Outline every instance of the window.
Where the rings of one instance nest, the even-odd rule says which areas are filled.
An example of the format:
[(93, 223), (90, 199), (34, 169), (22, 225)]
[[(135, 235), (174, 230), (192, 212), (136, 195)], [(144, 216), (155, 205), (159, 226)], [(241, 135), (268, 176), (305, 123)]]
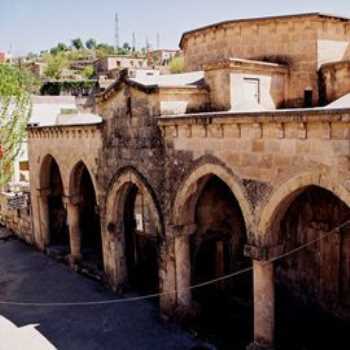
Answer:
[(313, 93), (312, 89), (310, 88), (304, 90), (304, 107), (306, 108), (310, 108), (312, 107)]
[(27, 161), (20, 161), (19, 163), (19, 167), (20, 171), (29, 171), (29, 162)]
[(127, 113), (131, 118), (132, 116), (132, 101), (130, 95), (127, 99)]

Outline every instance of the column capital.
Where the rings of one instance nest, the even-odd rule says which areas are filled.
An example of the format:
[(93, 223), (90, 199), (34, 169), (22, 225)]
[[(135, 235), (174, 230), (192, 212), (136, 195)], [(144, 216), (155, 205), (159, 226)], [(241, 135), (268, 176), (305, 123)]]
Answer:
[(78, 206), (80, 202), (80, 196), (78, 195), (71, 195), (69, 196), (63, 196), (63, 200), (66, 205), (71, 204), (69, 205)]
[(38, 197), (46, 197), (50, 195), (51, 193), (51, 189), (49, 188), (38, 188), (36, 189)]
[(247, 346), (246, 350), (273, 350), (275, 349), (270, 346), (267, 346), (261, 345), (255, 342), (251, 343), (251, 344)]
[(284, 246), (285, 245), (281, 244), (280, 245), (270, 246), (263, 246), (245, 245), (244, 250), (244, 254), (245, 256), (253, 259), (253, 260), (262, 261), (266, 261), (275, 258), (283, 253)]
[(197, 225), (193, 223), (190, 224), (174, 225), (172, 225), (170, 226), (173, 232), (173, 235), (176, 237), (185, 236), (189, 236), (195, 233), (196, 229), (197, 229)]

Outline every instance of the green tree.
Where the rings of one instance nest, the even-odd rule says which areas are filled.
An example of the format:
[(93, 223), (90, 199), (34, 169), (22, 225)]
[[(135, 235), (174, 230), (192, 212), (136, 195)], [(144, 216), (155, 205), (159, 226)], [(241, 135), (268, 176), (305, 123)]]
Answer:
[(70, 42), (72, 42), (72, 46), (77, 50), (80, 50), (84, 48), (84, 46), (82, 40), (79, 38), (75, 38), (77, 39), (74, 39)]
[(127, 42), (126, 41), (123, 45), (123, 49), (127, 51), (130, 51), (131, 49), (131, 47), (129, 43)]
[(13, 173), (13, 162), (20, 153), (23, 140), (25, 136), (26, 128), (31, 112), (31, 108), (30, 89), (31, 81), (26, 73), (13, 66), (4, 64), (0, 64), (0, 187), (2, 187), (10, 181)]
[(62, 43), (58, 43), (57, 45), (57, 49), (59, 52), (63, 52), (68, 50), (68, 48), (66, 44)]
[(91, 50), (96, 48), (97, 47), (97, 43), (95, 39), (91, 38), (88, 40), (87, 40), (85, 45), (86, 47), (87, 48)]
[(86, 66), (83, 70), (81, 74), (83, 74), (81, 75), (87, 79), (92, 79), (95, 75), (95, 71), (93, 66), (91, 65), (87, 65), (89, 66)]
[(115, 54), (115, 50), (114, 47), (105, 43), (100, 43), (97, 45), (97, 49), (96, 53), (98, 58), (104, 57), (106, 56)]
[(170, 72), (173, 74), (181, 73), (184, 72), (184, 58), (181, 56), (176, 56), (170, 61), (169, 66)]
[(46, 56), (47, 67), (45, 71), (45, 75), (49, 78), (54, 79), (60, 79), (63, 69), (67, 67), (68, 64), (67, 59), (63, 53), (59, 53), (53, 56), (49, 55)]

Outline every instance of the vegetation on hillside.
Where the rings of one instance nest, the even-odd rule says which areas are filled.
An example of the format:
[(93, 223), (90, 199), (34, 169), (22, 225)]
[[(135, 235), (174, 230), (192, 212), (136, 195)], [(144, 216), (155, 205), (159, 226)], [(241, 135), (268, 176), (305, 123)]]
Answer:
[(25, 136), (26, 125), (31, 113), (31, 102), (30, 93), (33, 88), (34, 84), (32, 77), (25, 72), (13, 66), (5, 64), (0, 64), (0, 187), (6, 185), (11, 178), (13, 171), (13, 162), (20, 152), (22, 143)]

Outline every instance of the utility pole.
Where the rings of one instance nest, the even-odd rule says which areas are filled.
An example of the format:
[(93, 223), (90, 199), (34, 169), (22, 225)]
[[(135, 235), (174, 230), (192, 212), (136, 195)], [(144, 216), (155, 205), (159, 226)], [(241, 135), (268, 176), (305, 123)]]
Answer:
[(119, 17), (117, 12), (115, 15), (115, 47), (117, 51), (120, 47), (120, 43), (119, 30)]
[(147, 50), (148, 52), (151, 47), (148, 37), (147, 35), (145, 41), (146, 50)]
[(136, 49), (136, 36), (135, 32), (133, 32), (132, 37), (132, 49), (135, 53)]

